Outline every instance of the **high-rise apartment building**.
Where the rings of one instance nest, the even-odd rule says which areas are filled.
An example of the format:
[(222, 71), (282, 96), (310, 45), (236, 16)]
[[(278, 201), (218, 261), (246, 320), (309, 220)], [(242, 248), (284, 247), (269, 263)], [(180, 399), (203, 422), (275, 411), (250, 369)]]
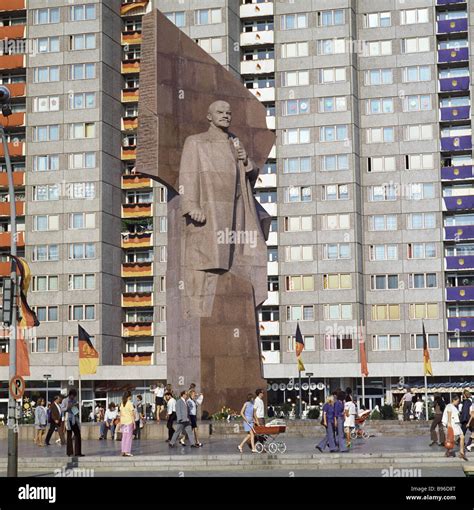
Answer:
[[(350, 385), (360, 392), (359, 326), (362, 321), (370, 374), (366, 382), (367, 405), (379, 404), (402, 384), (422, 384), (422, 322), (426, 328), (434, 372), (432, 385), (451, 387), (472, 378), (474, 339), (474, 218), (470, 92), (473, 6), (468, 2), (450, 0), (323, 1), (192, 0), (90, 1), (83, 3), (54, 0), (0, 0), (0, 36), (27, 43), (26, 54), (6, 48), (0, 56), (0, 82), (12, 88), (13, 115), (6, 121), (18, 189), (19, 245), (31, 263), (33, 278), (30, 299), (42, 323), (31, 337), (31, 394), (45, 387), (43, 374), (51, 374), (50, 385), (57, 391), (77, 374), (77, 322), (91, 333), (101, 356), (99, 372), (83, 381), (83, 400), (115, 399), (125, 386), (143, 389), (166, 377), (166, 190), (154, 181), (132, 174), (135, 160), (140, 67), (141, 17), (155, 6), (246, 85), (266, 105), (269, 128), (277, 130), (277, 142), (256, 184), (256, 197), (274, 218), (268, 243), (268, 299), (259, 314), (261, 340), (270, 401), (281, 402), (296, 396), (292, 379), (297, 377), (293, 338), (298, 322), (305, 340), (304, 363), (313, 376), (312, 398), (322, 399), (326, 390)], [(8, 203), (5, 207), (0, 235), (2, 276), (8, 276)], [(0, 173), (0, 193), (6, 196), (6, 173)], [(6, 388), (7, 370), (0, 367), (0, 378)], [(0, 339), (1, 350), (8, 349), (8, 338)]]

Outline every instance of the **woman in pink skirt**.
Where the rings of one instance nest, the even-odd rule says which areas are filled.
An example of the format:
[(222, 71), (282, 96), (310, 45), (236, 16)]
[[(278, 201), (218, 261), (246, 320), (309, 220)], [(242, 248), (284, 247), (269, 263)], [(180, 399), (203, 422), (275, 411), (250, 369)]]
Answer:
[(134, 410), (131, 393), (130, 391), (126, 391), (122, 398), (122, 403), (120, 406), (120, 423), (122, 435), (121, 446), (122, 456), (133, 456), (131, 453), (132, 439), (132, 435), (135, 427)]

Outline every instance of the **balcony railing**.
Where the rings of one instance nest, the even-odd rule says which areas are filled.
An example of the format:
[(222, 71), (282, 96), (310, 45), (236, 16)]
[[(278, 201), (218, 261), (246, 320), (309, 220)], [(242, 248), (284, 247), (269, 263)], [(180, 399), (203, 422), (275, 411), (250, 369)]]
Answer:
[(467, 226), (451, 226), (445, 227), (445, 240), (451, 240), (456, 241), (461, 240), (474, 239), (474, 225), (469, 225)]
[(453, 4), (466, 3), (466, 0), (437, 0), (437, 5), (446, 5)]
[(125, 161), (128, 160), (135, 160), (137, 156), (137, 148), (135, 147), (123, 147), (121, 151), (121, 159)]
[(122, 323), (122, 336), (127, 337), (153, 336), (153, 322), (133, 322), (131, 323)]
[(149, 292), (133, 292), (129, 293), (122, 293), (122, 307), (149, 307), (153, 306), (153, 293)]
[(153, 262), (145, 262), (141, 263), (122, 263), (122, 277), (134, 277), (153, 276)]
[(249, 89), (251, 93), (255, 95), (260, 101), (267, 102), (271, 102), (275, 101), (275, 87), (269, 87), (265, 88), (261, 88)]
[(122, 189), (133, 189), (150, 188), (152, 187), (152, 183), (151, 179), (145, 177), (140, 175), (123, 175), (122, 178)]
[(459, 166), (441, 167), (441, 180), (447, 180), (466, 179), (474, 177), (473, 168), (470, 164), (466, 166)]
[(138, 119), (139, 118), (136, 117), (132, 118), (122, 118), (122, 130), (127, 131), (135, 131), (138, 127)]
[(447, 301), (467, 301), (474, 300), (474, 287), (468, 286), (463, 286), (459, 287), (446, 287), (446, 297)]
[[(4, 248), (6, 247), (10, 247), (11, 245), (11, 233), (9, 232), (3, 232), (1, 233), (0, 234), (0, 247)], [(24, 247), (25, 243), (24, 234), (23, 230), (19, 232), (17, 232), (17, 246), (20, 247)]]
[(23, 112), (19, 112), (17, 113), (13, 113), (8, 117), (0, 116), (0, 124), (5, 127), (20, 127), (25, 126), (25, 113)]
[(470, 209), (474, 209), (474, 195), (468, 195), (466, 196), (448, 197), (444, 197), (445, 206), (447, 211), (453, 211)]
[(460, 76), (462, 77), (444, 78), (439, 80), (440, 86), (440, 91), (444, 92), (444, 91), (448, 92), (455, 91), (468, 91), (470, 82), (469, 76)]
[(274, 2), (265, 2), (264, 3), (260, 3), (244, 4), (240, 6), (240, 18), (252, 18), (264, 16), (272, 16), (274, 13)]
[(121, 9), (121, 15), (135, 15), (144, 14), (144, 12), (149, 2), (149, 0), (143, 0), (145, 1), (140, 1), (130, 2), (122, 4)]
[(459, 32), (467, 31), (468, 27), (468, 22), (467, 18), (458, 18), (460, 19), (442, 20), (437, 22), (437, 30), (438, 34), (445, 34)]
[(150, 247), (153, 245), (152, 240), (152, 233), (141, 233), (139, 234), (126, 234), (122, 239), (122, 248), (135, 248)]
[(122, 91), (122, 102), (138, 102), (139, 98), (139, 92), (138, 88), (136, 89), (127, 89)]
[(21, 54), (16, 55), (0, 55), (0, 69), (4, 70), (11, 69), (17, 69), (25, 67), (25, 56)]
[(448, 121), (457, 120), (470, 119), (470, 106), (461, 106), (459, 107), (446, 107), (440, 108), (440, 115), (441, 121)]
[(240, 38), (240, 46), (250, 46), (266, 44), (274, 44), (274, 30), (266, 30), (264, 31), (257, 31), (247, 32), (241, 33)]
[[(22, 140), (17, 142), (10, 142), (8, 143), (8, 147), (9, 153), (11, 157), (16, 157), (25, 156), (25, 144)], [(5, 156), (4, 151), (3, 144), (0, 144), (0, 158), (3, 158)]]
[[(25, 172), (23, 171), (19, 171), (17, 172), (13, 172), (13, 179), (14, 187), (23, 187), (25, 184)], [(8, 188), (8, 176), (7, 172), (0, 172), (0, 188)]]
[(274, 59), (259, 59), (257, 60), (245, 60), (241, 61), (241, 74), (266, 74), (275, 72), (275, 63)]
[(140, 71), (140, 61), (138, 60), (135, 60), (131, 61), (126, 61), (122, 62), (121, 69), (122, 74), (128, 74), (139, 73)]
[(441, 137), (441, 150), (445, 151), (449, 151), (468, 150), (472, 149), (472, 137), (468, 135), (453, 137)]
[(463, 332), (468, 331), (474, 331), (474, 317), (466, 317), (464, 318), (448, 318), (448, 331), (454, 331), (458, 330)]
[(17, 39), (21, 39), (25, 37), (26, 29), (26, 25), (13, 25), (9, 26), (0, 26), (0, 39), (11, 39), (9, 40)]
[(153, 214), (153, 208), (151, 203), (146, 204), (122, 204), (122, 218), (145, 217), (151, 217)]
[(134, 31), (136, 32), (132, 32), (122, 33), (121, 42), (122, 40), (122, 45), (135, 44), (141, 44), (143, 39), (142, 37), (142, 33), (139, 31)]
[(474, 256), (445, 256), (446, 266), (446, 270), (469, 269), (474, 269)]
[(467, 47), (455, 49), (444, 49), (438, 50), (438, 62), (443, 63), (455, 62), (464, 61), (469, 61), (469, 51)]
[[(0, 216), (3, 217), (10, 217), (10, 202), (0, 202)], [(23, 200), (22, 202), (18, 201), (16, 203), (15, 201), (16, 216), (24, 216), (25, 214), (25, 203)]]

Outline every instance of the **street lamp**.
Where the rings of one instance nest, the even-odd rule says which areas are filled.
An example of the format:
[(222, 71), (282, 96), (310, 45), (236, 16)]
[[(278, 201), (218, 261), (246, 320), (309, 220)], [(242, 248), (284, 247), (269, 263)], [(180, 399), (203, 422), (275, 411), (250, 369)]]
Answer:
[(49, 401), (49, 397), (48, 393), (49, 387), (48, 383), (50, 378), (51, 378), (51, 374), (45, 374), (44, 373), (43, 378), (46, 379), (46, 408), (47, 408)]
[(306, 371), (306, 375), (308, 376), (308, 393), (309, 391), (308, 398), (308, 405), (311, 406), (311, 378), (314, 374), (315, 373), (307, 372)]

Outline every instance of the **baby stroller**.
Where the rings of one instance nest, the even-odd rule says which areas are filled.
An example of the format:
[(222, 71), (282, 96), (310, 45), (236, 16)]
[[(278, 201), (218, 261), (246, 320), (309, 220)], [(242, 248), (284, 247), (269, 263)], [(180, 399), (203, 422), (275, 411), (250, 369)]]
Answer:
[(355, 418), (355, 428), (351, 432), (351, 438), (353, 439), (362, 438), (366, 439), (370, 437), (370, 434), (364, 430), (364, 424), (370, 415), (370, 410), (360, 412), (362, 413), (359, 416)]
[(284, 442), (276, 441), (275, 438), (280, 434), (286, 432), (286, 425), (278, 425), (274, 426), (254, 426), (255, 440), (255, 448), (258, 453), (268, 452), (274, 454), (278, 452), (283, 454), (286, 450), (286, 445)]

